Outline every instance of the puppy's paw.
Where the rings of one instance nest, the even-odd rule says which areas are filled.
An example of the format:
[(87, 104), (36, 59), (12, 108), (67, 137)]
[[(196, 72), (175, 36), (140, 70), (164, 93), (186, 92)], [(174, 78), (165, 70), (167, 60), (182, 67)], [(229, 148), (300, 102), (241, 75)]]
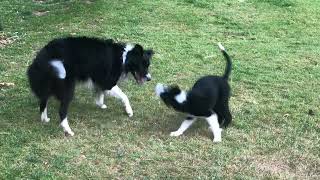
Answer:
[(70, 131), (68, 132), (66, 131), (64, 132), (66, 137), (69, 137), (70, 135), (70, 137), (74, 136), (74, 132)]
[(214, 143), (218, 143), (222, 141), (221, 138), (214, 138), (213, 141)]
[(126, 107), (126, 109), (125, 109), (127, 114), (128, 114), (129, 117), (132, 117), (133, 115), (133, 111), (131, 107)]
[(103, 104), (99, 107), (102, 109), (106, 109), (108, 107), (104, 104)]
[(171, 132), (170, 135), (170, 136), (175, 137), (182, 135), (182, 133), (178, 131), (173, 131), (175, 132)]
[(50, 118), (46, 117), (45, 118), (41, 118), (41, 122), (48, 123), (50, 120)]
[(104, 109), (108, 108), (107, 107), (106, 105), (97, 101), (96, 100), (96, 104), (99, 108)]

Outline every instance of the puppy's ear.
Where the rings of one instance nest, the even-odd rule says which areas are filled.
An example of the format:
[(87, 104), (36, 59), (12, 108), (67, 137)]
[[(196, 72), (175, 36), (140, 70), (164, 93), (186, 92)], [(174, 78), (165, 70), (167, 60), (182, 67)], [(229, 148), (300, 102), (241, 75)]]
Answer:
[(176, 95), (180, 93), (181, 91), (178, 85), (172, 85), (174, 86), (170, 86), (169, 90), (170, 94)]
[(141, 55), (145, 52), (143, 52), (143, 47), (141, 45), (137, 44), (135, 44), (134, 49), (133, 47), (132, 52), (136, 53), (140, 55)]
[(154, 54), (154, 51), (151, 49), (147, 50), (145, 50), (144, 53), (144, 57), (148, 59), (151, 59)]
[(110, 44), (114, 43), (114, 40), (112, 39), (107, 39), (106, 38), (105, 43)]

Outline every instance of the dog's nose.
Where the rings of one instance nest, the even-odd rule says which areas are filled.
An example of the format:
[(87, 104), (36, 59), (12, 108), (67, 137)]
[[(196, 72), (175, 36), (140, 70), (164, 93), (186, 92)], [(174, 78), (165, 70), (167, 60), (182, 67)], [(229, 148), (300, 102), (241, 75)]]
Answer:
[(146, 73), (146, 77), (145, 75), (146, 78), (146, 81), (151, 81), (151, 76), (149, 72), (147, 75)]

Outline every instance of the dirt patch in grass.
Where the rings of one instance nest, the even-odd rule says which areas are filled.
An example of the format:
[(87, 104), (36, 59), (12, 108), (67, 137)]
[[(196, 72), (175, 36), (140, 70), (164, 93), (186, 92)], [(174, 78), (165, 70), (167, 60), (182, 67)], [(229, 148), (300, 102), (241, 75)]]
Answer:
[(48, 13), (50, 12), (45, 10), (40, 10), (38, 11), (33, 11), (33, 13), (32, 14), (36, 16), (43, 16), (47, 14)]
[(317, 160), (309, 157), (295, 157), (295, 155), (292, 155), (280, 153), (268, 155), (248, 155), (240, 157), (236, 157), (232, 162), (232, 164), (227, 165), (225, 171), (229, 173), (226, 174), (235, 174), (238, 172), (244, 173), (244, 174), (262, 177), (267, 177), (288, 178), (293, 178), (306, 179), (311, 178), (320, 177), (320, 174), (318, 170), (319, 166), (317, 164)]
[(257, 171), (262, 174), (280, 175), (284, 175), (287, 177), (293, 177), (294, 175), (294, 174), (288, 164), (287, 165), (284, 161), (277, 157), (260, 156), (253, 158), (253, 163)]
[(33, 2), (38, 3), (43, 3), (47, 1), (48, 0), (33, 0)]
[(16, 36), (12, 36), (10, 37), (3, 33), (0, 33), (0, 48), (5, 47), (5, 46), (10, 44), (14, 42), (17, 38)]

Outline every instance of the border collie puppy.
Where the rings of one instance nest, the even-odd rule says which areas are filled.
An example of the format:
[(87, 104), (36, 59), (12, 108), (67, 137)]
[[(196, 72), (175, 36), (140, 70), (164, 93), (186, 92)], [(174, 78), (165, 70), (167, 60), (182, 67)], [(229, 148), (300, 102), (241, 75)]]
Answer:
[(231, 59), (225, 50), (225, 49), (219, 42), (218, 45), (227, 61), (225, 72), (223, 76), (205, 76), (199, 79), (194, 85), (191, 90), (187, 92), (182, 90), (177, 86), (172, 86), (168, 87), (161, 84), (157, 84), (156, 89), (156, 93), (158, 97), (159, 95), (166, 105), (173, 108), (178, 111), (183, 112), (188, 114), (177, 131), (171, 132), (170, 136), (179, 136), (183, 134), (195, 121), (197, 117), (204, 117), (207, 121), (213, 133), (214, 137), (213, 142), (220, 142), (222, 129), (219, 127), (226, 127), (231, 122), (232, 118), (229, 108), (230, 87), (228, 83), (228, 78), (230, 74), (231, 70)]
[(112, 95), (119, 99), (124, 103), (127, 114), (131, 117), (133, 112), (127, 97), (116, 84), (121, 75), (126, 75), (130, 72), (134, 77), (137, 83), (142, 84), (146, 81), (152, 80), (148, 70), (153, 52), (152, 50), (144, 50), (142, 46), (138, 44), (133, 45), (129, 44), (117, 43), (110, 39), (106, 40), (86, 37), (67, 37), (65, 38), (55, 39), (51, 41), (39, 51), (32, 64), (28, 68), (27, 73), (32, 92), (38, 97), (39, 101), (41, 117), (41, 121), (46, 122), (50, 120), (47, 115), (47, 101), (50, 96), (55, 96), (60, 102), (59, 114), (61, 121), (61, 125), (66, 135), (75, 135), (69, 126), (67, 118), (67, 113), (68, 107), (74, 95), (75, 85), (78, 81), (83, 82), (90, 81), (94, 88), (96, 93), (96, 104), (103, 109), (107, 107), (104, 103), (104, 95)]

